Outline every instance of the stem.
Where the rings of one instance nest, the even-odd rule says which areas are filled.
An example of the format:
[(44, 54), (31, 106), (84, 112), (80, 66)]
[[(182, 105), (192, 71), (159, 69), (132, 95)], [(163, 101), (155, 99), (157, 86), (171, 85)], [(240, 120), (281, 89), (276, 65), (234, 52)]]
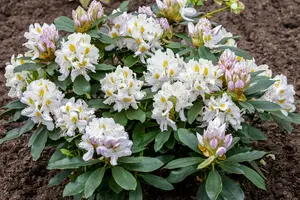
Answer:
[(217, 10), (215, 10), (211, 12), (210, 12), (203, 16), (204, 17), (206, 18), (210, 17), (215, 14), (219, 12), (223, 11), (229, 8), (231, 6), (227, 5), (226, 7), (221, 8)]

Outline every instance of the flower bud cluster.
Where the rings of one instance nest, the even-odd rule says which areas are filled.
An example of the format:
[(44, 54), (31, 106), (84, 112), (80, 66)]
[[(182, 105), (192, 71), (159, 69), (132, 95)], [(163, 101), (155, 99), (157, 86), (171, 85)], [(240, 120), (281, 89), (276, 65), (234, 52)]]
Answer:
[(179, 118), (180, 116), (181, 121), (186, 121), (186, 118), (184, 114), (184, 109), (185, 109), (193, 105), (190, 100), (190, 92), (186, 88), (182, 82), (176, 82), (172, 84), (167, 82), (162, 85), (161, 89), (154, 97), (154, 102), (153, 106), (154, 108), (152, 112), (152, 118), (155, 119), (160, 126), (161, 131), (168, 130), (168, 126), (172, 127), (175, 130), (177, 130), (176, 122), (176, 113), (179, 113)]
[(64, 136), (74, 137), (76, 134), (77, 129), (79, 133), (83, 133), (84, 130), (87, 125), (95, 116), (93, 115), (95, 110), (90, 108), (88, 108), (88, 106), (84, 100), (78, 99), (75, 103), (75, 99), (74, 97), (70, 99), (64, 104), (64, 105), (60, 107), (60, 111), (57, 117), (57, 120), (56, 127), (61, 129), (61, 135)]
[(79, 143), (79, 147), (87, 151), (83, 156), (83, 160), (87, 161), (93, 158), (96, 149), (97, 155), (101, 155), (105, 157), (110, 159), (110, 165), (117, 165), (117, 161), (119, 157), (130, 156), (132, 153), (131, 149), (133, 142), (129, 138), (127, 132), (125, 132), (124, 127), (118, 124), (111, 118), (95, 118), (87, 125), (85, 132), (82, 137), (82, 141)]
[(84, 33), (88, 31), (96, 20), (101, 19), (101, 18), (103, 15), (104, 14), (102, 5), (101, 3), (96, 1), (97, 0), (93, 0), (90, 5), (88, 9), (88, 11), (86, 11), (80, 6), (75, 10), (72, 11), (72, 16), (74, 21), (74, 25), (76, 32)]
[(88, 82), (91, 78), (87, 75), (89, 71), (95, 72), (95, 64), (97, 64), (99, 55), (99, 50), (95, 46), (91, 44), (91, 37), (87, 34), (78, 33), (74, 33), (69, 35), (67, 41), (63, 41), (62, 44), (61, 49), (55, 52), (56, 57), (55, 62), (60, 66), (59, 71), (62, 75), (58, 77), (60, 81), (64, 81), (71, 73), (71, 79), (73, 83), (75, 79), (78, 75), (83, 75)]
[(49, 61), (54, 60), (55, 56), (54, 53), (56, 49), (57, 42), (59, 38), (58, 32), (54, 24), (49, 25), (44, 23), (42, 27), (39, 23), (36, 23), (29, 26), (29, 32), (25, 32), (24, 36), (28, 41), (23, 45), (30, 50), (29, 51), (28, 53), (32, 55), (32, 59), (40, 58), (38, 59), (40, 59)]
[(137, 80), (135, 73), (127, 67), (118, 66), (115, 72), (110, 73), (105, 75), (107, 76), (104, 79), (100, 80), (101, 85), (101, 89), (105, 94), (105, 99), (104, 103), (109, 105), (114, 104), (114, 110), (121, 112), (124, 108), (126, 111), (130, 107), (135, 108), (133, 109), (138, 109), (138, 100), (140, 100), (147, 94), (141, 90), (143, 85), (143, 81)]
[(21, 115), (31, 118), (34, 123), (41, 123), (44, 125), (46, 125), (48, 130), (54, 130), (54, 120), (58, 113), (57, 113), (64, 95), (59, 91), (56, 85), (52, 82), (44, 79), (40, 79), (32, 82), (28, 85), (26, 90), (23, 95), (20, 101), (28, 106), (22, 110)]
[(225, 154), (230, 146), (232, 142), (232, 135), (230, 134), (225, 135), (226, 129), (226, 124), (222, 124), (220, 119), (217, 116), (214, 120), (209, 122), (207, 128), (204, 132), (203, 136), (198, 133), (197, 132), (198, 146), (199, 148), (202, 152), (204, 156), (209, 157), (213, 155), (221, 159), (226, 159)]

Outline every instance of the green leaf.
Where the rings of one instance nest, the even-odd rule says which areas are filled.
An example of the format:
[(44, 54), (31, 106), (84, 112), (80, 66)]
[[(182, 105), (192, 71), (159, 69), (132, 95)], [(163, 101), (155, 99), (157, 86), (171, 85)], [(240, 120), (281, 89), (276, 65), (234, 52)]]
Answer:
[(265, 190), (266, 190), (265, 183), (264, 179), (256, 172), (252, 169), (248, 167), (241, 165), (241, 167), (240, 167), (244, 172), (245, 177), (246, 177), (255, 185), (259, 188)]
[(245, 51), (235, 47), (229, 46), (222, 46), (215, 49), (220, 50), (224, 50), (228, 49), (233, 52), (238, 56), (242, 57), (248, 60), (252, 60), (253, 57), (248, 54), (249, 53)]
[(211, 156), (199, 164), (198, 169), (202, 169), (208, 166), (215, 160), (215, 156), (213, 155)]
[(89, 94), (91, 90), (91, 86), (89, 82), (83, 77), (85, 76), (80, 75), (79, 77), (78, 75), (74, 81), (73, 87), (73, 91), (78, 95), (80, 95)]
[(146, 172), (150, 172), (154, 171), (158, 169), (165, 164), (160, 160), (156, 158), (148, 157), (130, 157), (130, 161), (124, 157), (118, 159), (118, 163), (120, 163), (120, 165), (126, 169), (131, 171)]
[(124, 62), (124, 66), (130, 67), (129, 68), (133, 66), (137, 63), (139, 62), (139, 57), (134, 55), (131, 55), (127, 57)]
[(105, 173), (105, 167), (104, 167), (96, 169), (91, 175), (90, 175), (85, 184), (84, 191), (84, 193), (86, 198), (90, 197), (101, 183)]
[(113, 177), (110, 177), (109, 182), (109, 186), (115, 193), (119, 193), (123, 190), (115, 181)]
[(217, 59), (213, 53), (206, 47), (204, 46), (200, 46), (198, 49), (198, 53), (199, 57), (204, 59), (212, 61), (213, 64), (215, 65), (217, 63)]
[(120, 11), (123, 12), (127, 11), (127, 7), (129, 3), (129, 1), (123, 1), (121, 5), (120, 6)]
[(263, 113), (259, 113), (259, 117), (263, 120), (272, 120), (272, 116), (268, 113), (264, 112)]
[(55, 151), (50, 158), (48, 162), (49, 163), (56, 162), (54, 161), (60, 160), (66, 157), (61, 153), (60, 149), (64, 147), (64, 143), (63, 143), (57, 146)]
[[(19, 110), (15, 112), (13, 116), (13, 121), (15, 122), (20, 119), (22, 115), (21, 116), (21, 111)], [(0, 115), (1, 117), (1, 113)]]
[(244, 174), (243, 170), (241, 169), (240, 168), (241, 165), (240, 164), (236, 162), (224, 161), (225, 162), (220, 162), (219, 165), (222, 169), (230, 173), (239, 174)]
[(50, 180), (48, 184), (49, 187), (55, 186), (60, 184), (72, 171), (73, 170), (63, 170), (52, 178)]
[(61, 16), (57, 18), (54, 21), (55, 27), (56, 25), (57, 30), (60, 30), (68, 32), (75, 32), (74, 23), (74, 21), (69, 18), (65, 16)]
[(66, 185), (64, 190), (63, 193), (63, 197), (70, 196), (72, 196), (80, 193), (84, 191), (86, 181), (87, 181), (90, 176), (92, 172), (87, 172), (78, 176), (75, 182), (70, 182)]
[(16, 100), (16, 101), (11, 102), (8, 104), (2, 107), (4, 108), (14, 110), (22, 109), (26, 107), (27, 105), (20, 102), (20, 100)]
[(105, 71), (115, 70), (117, 68), (111, 65), (109, 65), (102, 63), (104, 64), (99, 64), (95, 65), (96, 70)]
[(33, 63), (26, 63), (15, 67), (14, 69), (14, 73), (16, 73), (24, 71), (35, 71), (45, 66), (45, 65)]
[(157, 188), (164, 190), (173, 190), (174, 188), (172, 184), (170, 183), (165, 179), (161, 177), (150, 174), (144, 174), (140, 176), (149, 184)]
[(68, 87), (71, 83), (72, 82), (70, 77), (69, 76), (66, 80), (62, 81), (60, 81), (56, 78), (54, 78), (54, 81), (57, 86), (63, 90), (66, 91)]
[(190, 124), (192, 124), (197, 117), (198, 115), (202, 113), (203, 106), (203, 102), (202, 100), (198, 100), (194, 102), (192, 107), (188, 110), (187, 117), (189, 125)]
[(274, 111), (281, 110), (281, 106), (277, 104), (271, 102), (259, 100), (254, 100), (256, 101), (248, 101), (255, 109), (267, 111)]
[(103, 109), (110, 109), (111, 107), (112, 106), (102, 103), (105, 101), (102, 99), (93, 99), (89, 101), (87, 102), (89, 103), (87, 103), (90, 108), (95, 108), (96, 110)]
[(283, 120), (283, 121), (292, 123), (293, 121), (290, 117), (283, 114), (282, 111), (277, 111), (269, 113), (273, 116), (275, 115), (277, 117)]
[(156, 152), (160, 150), (167, 141), (169, 140), (171, 133), (170, 131), (165, 131), (160, 133), (156, 136), (155, 140), (154, 149)]
[(274, 115), (272, 115), (273, 120), (283, 129), (287, 131), (289, 133), (291, 133), (293, 129), (293, 128), (290, 122), (284, 120)]
[(255, 109), (252, 104), (248, 103), (250, 102), (245, 102), (239, 101), (238, 104), (244, 108), (251, 114), (255, 112)]
[(195, 135), (187, 130), (188, 129), (182, 129), (182, 128), (178, 130), (178, 134), (180, 141), (196, 152), (199, 153), (200, 153), (200, 151), (198, 147), (198, 141), (196, 135)]
[(211, 200), (208, 196), (206, 192), (206, 191), (205, 187), (206, 183), (205, 181), (201, 183), (197, 193), (196, 199), (199, 200)]
[(222, 38), (222, 40), (217, 43), (217, 45), (224, 44), (226, 44), (229, 39), (238, 39), (241, 37), (239, 36), (231, 36), (233, 37), (228, 37)]
[(48, 137), (48, 130), (46, 129), (41, 130), (43, 131), (38, 132), (37, 136), (36, 137), (32, 143), (31, 148), (31, 154), (33, 158), (35, 161), (40, 157), (41, 153), (45, 147)]
[(143, 141), (145, 135), (145, 131), (146, 127), (141, 123), (139, 123), (134, 127), (133, 131), (132, 136), (134, 144), (138, 145), (139, 144)]
[(185, 158), (180, 158), (172, 161), (167, 164), (164, 168), (166, 169), (170, 169), (181, 168), (197, 164), (199, 164), (199, 163), (204, 161), (204, 159), (199, 157), (189, 157)]
[(270, 86), (274, 84), (274, 82), (275, 82), (277, 81), (266, 79), (262, 79), (264, 80), (261, 80), (252, 86), (245, 90), (244, 94), (247, 96), (252, 95), (259, 92), (267, 90)]
[(247, 126), (247, 131), (248, 135), (251, 140), (267, 140), (267, 138), (263, 132), (262, 132), (258, 129), (252, 126), (247, 125), (249, 126)]
[(221, 193), (220, 194), (224, 199), (225, 200), (244, 200), (245, 196), (243, 191), (237, 183), (231, 179), (226, 176), (222, 176), (222, 182), (223, 188)]
[(92, 79), (98, 81), (99, 83), (101, 79), (105, 78), (106, 74), (104, 71), (96, 71), (96, 73), (91, 72), (91, 73), (88, 74)]
[(54, 169), (76, 169), (83, 166), (87, 166), (95, 164), (100, 162), (100, 160), (92, 160), (87, 162), (82, 159), (83, 158), (77, 157), (73, 157), (71, 158), (67, 157), (65, 158), (51, 162), (48, 164), (47, 169), (51, 170)]
[(184, 56), (186, 54), (191, 53), (192, 49), (191, 48), (188, 48), (184, 49), (178, 52), (177, 54), (180, 56)]
[(128, 121), (127, 117), (124, 111), (120, 111), (122, 112), (117, 112), (114, 116), (114, 118), (115, 122), (123, 126), (126, 126)]
[(130, 110), (126, 110), (126, 115), (129, 120), (138, 120), (142, 123), (144, 123), (146, 119), (145, 111), (144, 113), (142, 110), (138, 109), (137, 110), (133, 109), (128, 109)]
[(145, 134), (144, 137), (143, 141), (137, 145), (135, 144), (133, 145), (131, 150), (132, 150), (133, 153), (136, 153), (144, 150), (146, 145), (147, 146), (150, 143), (156, 138), (157, 134), (161, 132), (159, 128), (159, 130), (152, 131), (148, 133)]
[(193, 174), (198, 171), (197, 167), (195, 164), (194, 166), (190, 166), (179, 169), (175, 171), (171, 171), (171, 172), (167, 178), (167, 180), (171, 183), (178, 183), (182, 181), (187, 177), (192, 174)]
[(180, 38), (186, 40), (188, 42), (192, 43), (192, 39), (187, 35), (189, 34), (183, 33), (175, 33), (177, 34), (173, 34)]
[(48, 66), (47, 64), (46, 72), (51, 76), (55, 75), (54, 74), (54, 71), (57, 70), (58, 70), (59, 66), (57, 63), (53, 62), (51, 62)]
[(157, 92), (153, 92), (152, 93), (151, 88), (147, 88), (142, 91), (146, 92), (146, 96), (142, 99), (144, 100), (151, 99), (153, 99), (153, 98), (156, 93)]
[(296, 124), (300, 124), (300, 115), (296, 113), (288, 113), (288, 117), (290, 117), (293, 121), (292, 122)]
[(174, 49), (178, 49), (183, 47), (187, 47), (187, 46), (180, 43), (175, 42), (171, 42), (173, 43), (168, 43), (170, 44), (166, 45), (166, 48)]
[(243, 152), (245, 153), (240, 153), (233, 155), (226, 159), (228, 160), (225, 161), (236, 162), (243, 162), (256, 160), (262, 158), (266, 153), (263, 151), (257, 151), (253, 150), (255, 151)]
[(107, 44), (111, 44), (116, 45), (116, 41), (112, 38), (104, 33), (98, 32), (97, 35), (97, 39), (99, 39), (102, 43)]
[(4, 144), (2, 143), (9, 141), (18, 137), (19, 137), (20, 129), (22, 128), (16, 128), (7, 132), (5, 137), (1, 139), (0, 140), (0, 144)]
[(61, 135), (60, 133), (61, 129), (59, 128), (54, 129), (53, 131), (49, 132), (48, 133), (50, 139), (55, 141), (59, 139), (60, 139)]
[(132, 191), (129, 192), (129, 200), (143, 200), (143, 194), (141, 186), (139, 182), (137, 182), (137, 186), (136, 190)]
[(121, 187), (126, 190), (135, 190), (137, 186), (137, 184), (136, 180), (131, 173), (126, 170), (123, 168), (119, 166), (116, 166), (112, 168), (112, 175), (117, 184)]
[(214, 170), (210, 172), (207, 178), (205, 186), (206, 192), (208, 196), (211, 200), (216, 200), (221, 192), (223, 187), (222, 182), (221, 176), (219, 174), (216, 170)]
[(157, 156), (156, 158), (162, 161), (164, 164), (169, 162), (175, 158), (175, 156), (173, 155), (160, 155), (162, 156)]

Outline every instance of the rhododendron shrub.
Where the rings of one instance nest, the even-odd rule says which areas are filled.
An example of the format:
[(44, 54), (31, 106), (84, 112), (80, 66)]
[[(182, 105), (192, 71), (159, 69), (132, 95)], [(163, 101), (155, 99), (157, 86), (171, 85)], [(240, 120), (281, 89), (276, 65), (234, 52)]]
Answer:
[(122, 2), (121, 7), (106, 15), (100, 2), (94, 0), (87, 9), (79, 7), (72, 12), (73, 19), (66, 17), (58, 17), (53, 24), (32, 24), (24, 35), (27, 41), (24, 45), (29, 51), (14, 55), (6, 66), (6, 85), (9, 89), (8, 95), (16, 100), (3, 107), (2, 117), (21, 124), (18, 128), (11, 130), (0, 141), (2, 143), (20, 136), (25, 133), (31, 133), (29, 144), (34, 161), (38, 159), (45, 147), (50, 146), (56, 148), (48, 163), (48, 170), (58, 169), (62, 171), (51, 179), (49, 185), (56, 186), (65, 179), (69, 181), (64, 190), (63, 196), (73, 196), (77, 199), (122, 199), (139, 200), (143, 199), (142, 188), (145, 184), (164, 190), (172, 190), (189, 176), (195, 176), (194, 186), (199, 188), (196, 199), (244, 199), (244, 194), (240, 185), (234, 181), (236, 174), (246, 177), (260, 189), (266, 189), (263, 175), (256, 161), (272, 155), (266, 152), (253, 149), (251, 143), (258, 140), (267, 140), (266, 136), (254, 126), (257, 121), (266, 120), (273, 121), (288, 132), (292, 131), (292, 123), (300, 124), (300, 116), (294, 113), (295, 109), (294, 88), (284, 75), (274, 75), (267, 65), (257, 65), (254, 59), (246, 52), (238, 48), (238, 37), (227, 31), (223, 26), (209, 20), (214, 13), (227, 9), (239, 14), (245, 7), (239, 0), (219, 0), (214, 2), (224, 7), (206, 14), (197, 12), (196, 7), (202, 5), (205, 1), (167, 0), (159, 0), (151, 7), (144, 6), (133, 12), (127, 12), (127, 2)]

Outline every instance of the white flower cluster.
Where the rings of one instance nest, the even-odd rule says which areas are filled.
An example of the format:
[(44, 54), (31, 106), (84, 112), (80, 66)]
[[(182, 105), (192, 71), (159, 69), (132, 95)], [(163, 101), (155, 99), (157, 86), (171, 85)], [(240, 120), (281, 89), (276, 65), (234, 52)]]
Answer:
[(262, 99), (278, 104), (283, 108), (282, 113), (286, 115), (287, 116), (289, 111), (290, 112), (294, 112), (296, 109), (294, 95), (295, 95), (294, 86), (292, 85), (288, 85), (287, 81), (287, 77), (283, 75), (278, 75), (273, 78), (273, 80), (277, 80), (276, 81), (267, 91), (262, 98)]
[(41, 123), (47, 126), (47, 129), (51, 131), (54, 129), (54, 123), (53, 121), (57, 115), (64, 95), (59, 91), (56, 85), (52, 82), (44, 79), (40, 79), (32, 82), (27, 86), (27, 90), (23, 93), (23, 97), (21, 98), (21, 102), (29, 106), (22, 110), (21, 114), (25, 116), (30, 117), (34, 123)]
[(120, 125), (115, 123), (115, 121), (111, 118), (94, 118), (88, 125), (84, 134), (82, 137), (82, 141), (79, 143), (79, 147), (87, 151), (82, 158), (86, 161), (92, 159), (95, 151), (96, 150), (97, 155), (101, 155), (106, 158), (110, 158), (110, 165), (117, 165), (117, 161), (119, 157), (129, 156), (132, 154), (131, 147), (133, 143), (129, 138), (127, 132), (125, 132), (124, 127)]
[(75, 33), (68, 36), (68, 40), (62, 42), (62, 45), (61, 49), (55, 52), (56, 57), (55, 61), (60, 67), (59, 71), (62, 75), (58, 77), (60, 81), (64, 81), (71, 73), (71, 79), (73, 82), (78, 75), (83, 75), (88, 82), (91, 78), (87, 75), (89, 71), (95, 72), (95, 64), (97, 64), (99, 55), (99, 50), (95, 46), (91, 44), (91, 38), (89, 35), (80, 33)]
[(60, 112), (58, 116), (57, 115), (57, 120), (56, 127), (61, 129), (61, 135), (64, 136), (68, 136), (70, 137), (75, 136), (77, 129), (79, 133), (83, 133), (87, 125), (95, 116), (93, 115), (95, 110), (91, 108), (88, 108), (88, 106), (84, 100), (78, 99), (75, 103), (75, 99), (74, 97), (70, 99), (64, 104), (64, 105), (60, 107)]
[[(233, 37), (232, 33), (225, 31), (227, 30), (220, 25), (214, 28), (212, 28), (212, 24), (211, 23), (208, 19), (204, 18), (200, 18), (199, 22), (195, 25), (191, 22), (188, 25), (189, 36), (192, 38), (193, 45), (198, 48), (199, 46), (203, 46), (203, 45), (209, 48), (215, 48), (224, 45), (225, 44), (219, 44), (220, 43), (222, 39), (227, 38)], [(229, 39), (224, 43), (228, 46), (236, 46), (236, 43), (234, 39)]]
[(123, 109), (127, 110), (130, 106), (131, 107), (138, 110), (138, 100), (140, 100), (147, 94), (141, 90), (143, 85), (143, 81), (137, 80), (135, 73), (127, 67), (118, 66), (114, 72), (107, 74), (105, 78), (100, 81), (101, 85), (101, 89), (105, 94), (105, 99), (104, 103), (109, 105), (114, 104), (114, 110), (117, 110), (119, 113)]
[(224, 75), (222, 71), (218, 66), (214, 66), (211, 61), (210, 61), (203, 59), (199, 59), (198, 61), (192, 60), (185, 64), (185, 70), (181, 72), (179, 76), (179, 80), (185, 84), (187, 88), (191, 91), (191, 95), (190, 97), (192, 101), (195, 101), (198, 97), (200, 94), (204, 100), (205, 98), (205, 94), (212, 94), (215, 92), (219, 91), (222, 87), (222, 82), (221, 77)]
[(23, 45), (26, 47), (30, 50), (29, 53), (33, 55), (32, 58), (33, 59), (39, 58), (45, 60), (53, 60), (55, 56), (54, 57), (54, 53), (56, 49), (56, 44), (59, 38), (58, 32), (54, 24), (49, 25), (47, 24), (43, 24), (43, 26), (37, 23), (30, 25), (29, 32), (24, 33), (24, 37), (29, 40)]
[[(146, 55), (149, 55), (156, 50), (161, 48), (161, 42), (160, 40), (163, 34), (163, 30), (159, 22), (152, 17), (149, 17), (145, 14), (131, 15), (126, 13), (122, 13), (124, 14), (120, 16), (111, 20), (111, 22), (113, 25), (109, 33), (112, 38), (119, 36), (127, 37), (120, 40), (117, 45), (120, 49), (125, 47), (130, 50), (135, 52), (135, 56), (139, 56), (142, 62), (145, 63), (144, 59)], [(105, 48), (108, 50), (112, 49), (112, 47), (108, 47), (110, 48)]]
[(210, 123), (209, 122), (214, 120), (215, 118), (219, 118), (221, 122), (221, 124), (225, 123), (228, 125), (226, 126), (231, 125), (231, 127), (235, 130), (241, 129), (242, 128), (241, 124), (244, 120), (242, 117), (242, 111), (235, 104), (231, 99), (232, 98), (226, 94), (228, 93), (222, 93), (224, 94), (220, 97), (215, 98), (213, 95), (209, 100), (205, 100), (205, 105), (203, 115), (204, 116), (200, 117), (200, 121), (204, 122), (203, 126), (205, 126)]
[(179, 116), (182, 121), (186, 121), (186, 118), (184, 114), (184, 110), (193, 105), (190, 101), (190, 91), (186, 89), (186, 87), (180, 82), (176, 82), (172, 84), (167, 82), (162, 85), (161, 89), (154, 97), (154, 102), (153, 106), (154, 108), (152, 112), (152, 118), (155, 119), (160, 126), (161, 131), (167, 130), (169, 126), (176, 130), (177, 130), (175, 114), (179, 112)]
[(182, 58), (181, 58), (177, 55), (175, 56), (172, 50), (168, 49), (167, 48), (166, 52), (162, 52), (161, 50), (157, 50), (153, 56), (148, 59), (147, 60), (147, 72), (144, 72), (145, 80), (148, 84), (152, 86), (152, 91), (154, 92), (160, 89), (162, 85), (166, 82), (173, 82), (177, 80), (178, 80), (180, 72), (181, 72), (184, 66), (184, 62)]
[(31, 74), (29, 71), (25, 71), (14, 73), (14, 71), (15, 67), (23, 64), (31, 62), (31, 61), (20, 59), (24, 56), (22, 55), (21, 54), (16, 57), (13, 55), (12, 55), (10, 63), (7, 63), (5, 70), (6, 86), (10, 88), (10, 90), (8, 94), (8, 96), (13, 98), (18, 97), (16, 98), (21, 98), (23, 93), (31, 78)]
[(199, 145), (200, 150), (202, 151), (204, 156), (209, 157), (212, 155), (216, 156), (214, 157), (224, 158), (225, 154), (230, 146), (232, 142), (232, 135), (230, 134), (225, 135), (226, 129), (226, 124), (222, 124), (220, 119), (217, 117), (212, 121), (210, 121), (207, 128), (204, 132), (203, 136), (198, 133), (197, 132), (197, 137)]

